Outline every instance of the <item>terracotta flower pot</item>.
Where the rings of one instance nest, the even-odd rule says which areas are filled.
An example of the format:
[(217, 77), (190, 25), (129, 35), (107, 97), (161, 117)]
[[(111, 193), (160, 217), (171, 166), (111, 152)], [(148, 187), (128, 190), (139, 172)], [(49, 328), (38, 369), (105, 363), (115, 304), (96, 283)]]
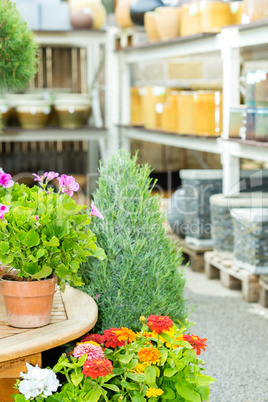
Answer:
[(155, 42), (160, 40), (160, 39), (156, 25), (155, 14), (155, 12), (146, 12), (144, 16), (144, 18), (145, 30), (148, 36), (150, 42)]
[(176, 7), (157, 7), (155, 15), (156, 25), (159, 36), (161, 40), (167, 40), (172, 39), (178, 36), (179, 36), (180, 26), (180, 9)]
[(2, 293), (7, 314), (8, 321), (11, 326), (21, 328), (33, 328), (45, 326), (49, 323), (53, 301), (53, 299), (57, 286), (57, 277), (55, 274), (52, 278), (38, 281), (18, 281), (5, 279), (1, 279), (1, 285)]
[(115, 18), (117, 23), (120, 27), (124, 29), (126, 28), (133, 27), (133, 24), (130, 17), (130, 1), (132, 0), (121, 0), (117, 5), (115, 11)]

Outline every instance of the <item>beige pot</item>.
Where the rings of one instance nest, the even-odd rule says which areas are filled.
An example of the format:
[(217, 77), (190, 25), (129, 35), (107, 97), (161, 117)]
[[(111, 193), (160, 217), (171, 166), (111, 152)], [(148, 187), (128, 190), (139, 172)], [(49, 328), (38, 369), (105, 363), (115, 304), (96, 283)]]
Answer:
[(25, 129), (40, 129), (44, 128), (48, 120), (51, 110), (51, 106), (49, 101), (37, 100), (24, 100), (17, 103), (16, 109), (21, 126)]
[(157, 7), (155, 15), (156, 25), (159, 36), (161, 40), (169, 40), (174, 38), (178, 36), (179, 35), (180, 27), (180, 9), (176, 7)]
[(102, 28), (105, 23), (107, 16), (107, 14), (105, 8), (101, 2), (100, 0), (71, 0), (70, 3), (70, 14), (71, 14), (76, 11), (75, 10), (79, 9), (84, 8), (90, 9), (93, 15), (93, 24), (92, 28), (98, 30)]
[(130, 17), (130, 4), (131, 0), (121, 0), (117, 5), (115, 11), (115, 18), (117, 23), (120, 27), (124, 29), (128, 28), (133, 27), (133, 24)]
[(144, 20), (145, 30), (148, 36), (150, 42), (155, 42), (160, 40), (156, 24), (156, 19), (155, 17), (156, 13), (154, 12), (146, 12), (144, 16)]
[(59, 121), (61, 127), (68, 129), (74, 129), (79, 128), (86, 124), (88, 118), (89, 118), (91, 111), (91, 104), (90, 100), (81, 98), (74, 98), (73, 99), (69, 98), (69, 99), (54, 99), (54, 105)]

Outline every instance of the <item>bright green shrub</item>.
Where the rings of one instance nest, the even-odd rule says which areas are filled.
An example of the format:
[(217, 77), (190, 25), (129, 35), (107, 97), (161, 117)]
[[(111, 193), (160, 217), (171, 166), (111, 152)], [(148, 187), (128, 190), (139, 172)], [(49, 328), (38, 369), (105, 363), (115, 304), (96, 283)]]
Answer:
[(166, 236), (164, 225), (164, 217), (160, 210), (160, 198), (156, 195), (152, 196), (149, 188), (151, 184), (149, 165), (141, 166), (137, 165), (137, 157), (132, 157), (122, 150), (110, 158), (106, 166), (101, 166), (100, 171), (99, 186), (94, 195), (94, 202), (104, 216), (104, 221), (97, 220), (92, 229), (97, 237), (99, 246), (103, 248), (108, 257), (102, 262), (92, 261), (83, 265), (80, 272), (85, 283), (84, 291), (96, 298), (99, 310), (99, 319), (95, 330), (103, 330), (107, 328), (125, 326), (135, 329), (139, 327), (139, 319), (141, 315), (149, 316), (150, 314), (167, 315), (173, 319), (183, 319), (186, 314), (183, 294), (185, 282), (183, 270), (178, 268), (182, 260), (180, 251), (176, 252), (173, 244)]

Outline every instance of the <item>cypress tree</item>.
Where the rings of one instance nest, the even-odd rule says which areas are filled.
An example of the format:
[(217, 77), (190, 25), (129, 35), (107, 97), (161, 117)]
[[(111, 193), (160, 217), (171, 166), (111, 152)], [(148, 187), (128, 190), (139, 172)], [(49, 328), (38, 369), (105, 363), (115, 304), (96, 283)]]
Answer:
[(110, 158), (106, 165), (100, 167), (100, 176), (98, 182), (98, 188), (94, 194), (94, 203), (104, 216), (104, 222), (97, 218), (93, 219), (93, 230), (97, 237), (99, 244), (106, 252), (107, 258), (100, 262), (92, 259), (81, 266), (81, 272), (85, 285), (83, 290), (96, 299), (99, 311), (99, 319), (95, 328), (96, 332), (107, 328), (125, 326), (135, 329), (139, 328), (139, 322), (140, 316), (157, 315), (168, 315), (173, 319), (183, 320), (186, 316), (185, 301), (183, 296), (185, 281), (183, 269), (179, 267), (182, 260), (181, 251), (175, 251), (174, 243), (167, 238), (164, 226), (164, 215), (160, 211), (160, 196), (151, 194), (152, 182), (150, 175), (151, 171), (149, 165), (141, 166), (137, 164), (137, 155), (133, 157), (121, 150)]

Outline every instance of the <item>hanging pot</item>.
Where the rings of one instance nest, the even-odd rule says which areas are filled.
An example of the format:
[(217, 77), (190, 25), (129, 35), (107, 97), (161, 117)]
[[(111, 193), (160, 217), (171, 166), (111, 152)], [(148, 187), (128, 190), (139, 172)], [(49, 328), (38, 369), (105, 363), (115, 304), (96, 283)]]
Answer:
[(36, 281), (20, 281), (5, 279), (5, 276), (1, 281), (1, 288), (9, 324), (14, 327), (23, 328), (33, 328), (45, 326), (49, 323), (53, 302), (53, 298), (57, 288), (57, 276), (54, 274), (52, 278)]
[(132, 22), (136, 25), (144, 26), (144, 14), (149, 11), (153, 11), (158, 7), (163, 7), (164, 3), (160, 0), (132, 0), (130, 4), (130, 14)]

